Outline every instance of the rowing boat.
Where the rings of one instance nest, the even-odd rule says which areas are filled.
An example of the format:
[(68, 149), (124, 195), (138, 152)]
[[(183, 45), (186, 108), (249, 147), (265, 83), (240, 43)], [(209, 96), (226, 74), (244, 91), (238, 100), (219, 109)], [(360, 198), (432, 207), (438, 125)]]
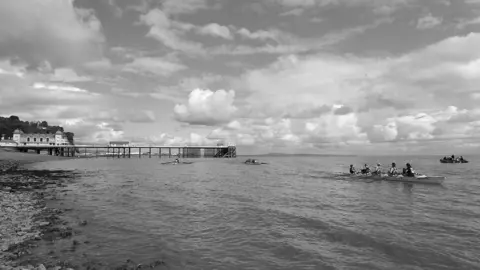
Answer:
[(446, 177), (442, 176), (434, 176), (420, 175), (416, 175), (413, 177), (409, 177), (401, 175), (394, 176), (390, 176), (386, 174), (378, 175), (364, 175), (358, 174), (360, 175), (354, 175), (360, 178), (370, 179), (375, 181), (380, 181), (385, 180), (383, 181), (405, 182), (415, 183), (432, 184), (442, 184)]
[(469, 163), (469, 161), (465, 160), (460, 160), (444, 159), (440, 159), (440, 162), (443, 163)]

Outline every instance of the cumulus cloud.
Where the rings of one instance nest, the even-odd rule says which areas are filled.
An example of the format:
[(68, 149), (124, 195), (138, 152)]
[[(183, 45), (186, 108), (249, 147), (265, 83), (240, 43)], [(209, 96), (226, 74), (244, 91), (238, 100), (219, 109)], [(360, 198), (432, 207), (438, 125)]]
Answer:
[(292, 130), (292, 122), (290, 119), (282, 118), (267, 118), (263, 120), (243, 119), (235, 120), (221, 127), (216, 128), (206, 137), (213, 140), (221, 140), (242, 146), (261, 145), (265, 147), (272, 147), (276, 146), (281, 147), (288, 145), (298, 145), (301, 141), (300, 137)]
[(230, 40), (234, 38), (233, 37), (228, 27), (220, 25), (216, 23), (211, 23), (199, 28), (198, 27), (198, 32), (202, 34), (214, 36), (219, 37)]
[(167, 133), (162, 133), (158, 135), (154, 135), (143, 137), (137, 137), (129, 138), (133, 140), (131, 141), (137, 142), (141, 144), (165, 146), (209, 146), (216, 145), (217, 140), (208, 139), (206, 136), (196, 133), (192, 132), (187, 136), (178, 136)]
[(222, 90), (218, 90), (214, 92), (210, 90), (196, 89), (189, 94), (188, 104), (177, 104), (174, 108), (174, 115), (176, 120), (194, 125), (213, 125), (228, 122), (237, 110), (234, 104), (235, 94), (233, 90), (228, 91)]
[[(247, 89), (249, 94), (245, 100), (253, 117), (265, 117), (282, 115), (303, 122), (304, 129), (292, 133), (305, 142), (314, 145), (342, 144), (349, 143), (357, 145), (375, 142), (423, 141), (437, 139), (449, 139), (479, 136), (474, 114), (477, 102), (473, 97), (478, 94), (479, 77), (476, 68), (480, 54), (476, 48), (480, 45), (480, 34), (472, 33), (466, 36), (449, 38), (421, 49), (397, 57), (383, 58), (374, 58), (321, 54), (316, 56), (300, 57), (294, 55), (283, 57), (267, 68), (248, 71), (239, 81), (243, 82), (240, 88)], [(459, 125), (459, 121), (464, 121), (463, 126)]]
[(31, 64), (36, 64), (47, 60), (55, 66), (62, 66), (80, 63), (93, 59), (99, 56), (101, 52), (101, 46), (104, 40), (101, 24), (92, 10), (87, 10), (74, 7), (72, 1), (16, 0), (18, 1), (0, 1), (0, 57), (8, 57), (15, 56)]

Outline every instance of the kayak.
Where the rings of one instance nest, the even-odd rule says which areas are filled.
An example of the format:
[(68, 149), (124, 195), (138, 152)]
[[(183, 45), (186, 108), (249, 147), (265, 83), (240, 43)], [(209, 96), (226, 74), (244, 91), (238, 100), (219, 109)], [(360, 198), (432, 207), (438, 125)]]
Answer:
[(442, 184), (446, 177), (442, 176), (433, 176), (421, 175), (417, 175), (413, 177), (409, 177), (401, 175), (394, 176), (390, 176), (386, 174), (381, 174), (383, 175), (353, 175), (360, 178), (375, 180), (380, 181), (385, 180), (383, 181), (405, 182), (417, 183), (430, 184)]

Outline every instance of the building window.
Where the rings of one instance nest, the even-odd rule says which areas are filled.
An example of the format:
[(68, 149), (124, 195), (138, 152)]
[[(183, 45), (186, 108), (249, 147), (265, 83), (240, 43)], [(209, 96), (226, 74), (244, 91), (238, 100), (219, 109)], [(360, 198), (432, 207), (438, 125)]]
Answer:
[(43, 142), (43, 138), (40, 138), (40, 142)]
[(27, 138), (27, 142), (30, 142), (30, 138)]
[(47, 143), (49, 142), (49, 138), (46, 139)]

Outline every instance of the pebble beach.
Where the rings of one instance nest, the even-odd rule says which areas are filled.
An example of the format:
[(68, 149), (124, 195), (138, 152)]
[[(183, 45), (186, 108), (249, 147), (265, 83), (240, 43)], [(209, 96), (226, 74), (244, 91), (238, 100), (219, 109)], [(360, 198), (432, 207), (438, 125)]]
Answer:
[[(98, 262), (88, 262), (82, 261), (82, 266), (70, 261), (61, 261), (55, 254), (55, 244), (62, 242), (63, 247), (67, 242), (69, 251), (74, 251), (77, 245), (86, 245), (89, 241), (80, 241), (74, 237), (78, 232), (75, 228), (89, 225), (87, 220), (81, 220), (73, 222), (63, 217), (64, 213), (72, 209), (65, 207), (56, 208), (49, 206), (49, 202), (57, 200), (57, 197), (66, 195), (60, 189), (67, 187), (67, 182), (75, 177), (75, 172), (57, 171), (49, 171), (27, 170), (22, 166), (33, 163), (62, 159), (66, 158), (60, 157), (15, 152), (0, 149), (0, 262), (0, 269), (11, 270), (31, 269), (46, 270), (77, 269), (130, 269), (151, 268), (160, 269), (164, 262), (159, 261), (144, 265), (135, 263), (127, 259), (115, 266), (103, 265)], [(35, 250), (46, 243), (51, 247), (48, 257), (35, 255)]]

